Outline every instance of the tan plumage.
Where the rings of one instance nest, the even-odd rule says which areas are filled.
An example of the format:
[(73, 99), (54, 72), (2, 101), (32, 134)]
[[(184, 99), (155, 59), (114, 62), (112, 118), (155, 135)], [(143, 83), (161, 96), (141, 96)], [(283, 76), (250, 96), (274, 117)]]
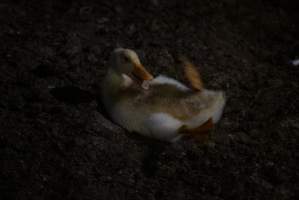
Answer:
[(199, 73), (196, 69), (194, 65), (185, 57), (181, 56), (180, 59), (184, 68), (184, 72), (187, 79), (189, 81), (192, 88), (192, 89), (200, 91), (204, 88), (203, 83), (201, 77)]
[[(134, 131), (147, 136), (172, 142), (177, 140), (186, 134), (192, 134), (203, 131), (205, 132), (213, 126), (220, 118), (225, 102), (225, 98), (223, 92), (212, 91), (204, 89), (198, 73), (194, 77), (192, 74), (194, 67), (190, 64), (187, 65), (186, 76), (189, 80), (194, 90), (188, 88), (181, 83), (173, 79), (163, 76), (159, 76), (154, 78), (148, 74), (145, 69), (142, 69), (143, 73), (139, 73), (139, 78), (146, 80), (150, 88), (146, 89), (142, 88), (140, 82), (131, 80), (130, 84), (123, 84), (130, 75), (133, 68), (127, 71), (123, 71), (125, 74), (115, 71), (115, 69), (122, 69), (121, 65), (125, 66), (122, 62), (111, 62), (116, 63), (117, 67), (113, 66), (109, 71), (103, 82), (102, 97), (103, 102), (106, 109), (113, 120), (120, 125), (130, 131)], [(127, 49), (122, 49), (114, 52), (113, 59), (117, 59), (119, 56), (128, 55), (129, 59), (133, 67), (135, 62), (140, 62), (135, 52)]]

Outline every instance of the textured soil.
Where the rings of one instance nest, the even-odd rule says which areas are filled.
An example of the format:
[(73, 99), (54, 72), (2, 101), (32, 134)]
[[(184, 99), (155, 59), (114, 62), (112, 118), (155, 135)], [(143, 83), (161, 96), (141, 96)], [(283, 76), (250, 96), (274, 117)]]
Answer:
[[(228, 0), (218, 1), (214, 0), (166, 1), (161, 0), (141, 1), (133, 0), (119, 1), (115, 0), (105, 1), (12, 1), (5, 0), (0, 2), (0, 171), (0, 199), (201, 199), (216, 200), (221, 199), (297, 199), (299, 195), (298, 145), (299, 131), (299, 66), (290, 66), (289, 61), (299, 55), (299, 7), (297, 1)], [(207, 88), (225, 90), (228, 100), (222, 120), (212, 132), (210, 140), (201, 144), (192, 140), (184, 140), (174, 144), (161, 143), (127, 132), (106, 118), (97, 97), (102, 79), (106, 71), (109, 55), (114, 48), (120, 46), (135, 49), (146, 67), (155, 75), (162, 73), (183, 80), (181, 69), (175, 65), (176, 55), (183, 54), (190, 58), (201, 72)]]

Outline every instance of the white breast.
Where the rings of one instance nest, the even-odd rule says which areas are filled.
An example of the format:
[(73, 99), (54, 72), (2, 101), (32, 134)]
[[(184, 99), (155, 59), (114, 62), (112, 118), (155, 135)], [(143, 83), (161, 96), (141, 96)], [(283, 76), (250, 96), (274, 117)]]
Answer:
[(123, 80), (122, 85), (125, 89), (126, 88), (132, 85), (133, 84), (133, 80), (128, 76), (124, 74), (122, 74)]
[(144, 121), (144, 127), (146, 128), (146, 132), (147, 136), (170, 142), (174, 142), (180, 139), (181, 135), (178, 134), (177, 131), (182, 125), (182, 122), (176, 119), (168, 114), (164, 113), (155, 113), (151, 115), (150, 114), (149, 118)]

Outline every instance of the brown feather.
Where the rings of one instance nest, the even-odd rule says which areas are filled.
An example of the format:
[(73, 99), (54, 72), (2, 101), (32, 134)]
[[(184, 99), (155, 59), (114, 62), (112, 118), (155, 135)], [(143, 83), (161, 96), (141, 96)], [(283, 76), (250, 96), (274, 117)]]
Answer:
[(200, 134), (204, 134), (208, 133), (214, 126), (213, 121), (211, 118), (203, 124), (198, 127), (190, 129), (189, 130), (186, 126), (182, 126), (179, 131), (179, 133), (183, 134), (194, 135)]
[(201, 79), (200, 73), (196, 70), (196, 68), (188, 59), (184, 57), (180, 57), (180, 59), (183, 65), (184, 69), (185, 76), (190, 83), (191, 87), (195, 90), (200, 91), (203, 89), (203, 83)]
[(214, 126), (212, 119), (210, 118), (208, 121), (198, 127), (192, 129), (188, 129), (186, 126), (182, 126), (179, 130), (179, 133), (184, 135), (184, 136), (192, 138), (199, 142), (204, 142), (208, 140), (210, 134), (209, 134), (211, 130)]
[(152, 85), (148, 90), (144, 90), (136, 88), (128, 88), (124, 91), (120, 92), (115, 100), (129, 110), (141, 110), (143, 114), (150, 113), (166, 113), (172, 116), (177, 119), (182, 120), (187, 120), (197, 115), (207, 108), (211, 107), (219, 98), (219, 95), (208, 95), (204, 92), (184, 91), (178, 90), (176, 86), (167, 84), (161, 85)]

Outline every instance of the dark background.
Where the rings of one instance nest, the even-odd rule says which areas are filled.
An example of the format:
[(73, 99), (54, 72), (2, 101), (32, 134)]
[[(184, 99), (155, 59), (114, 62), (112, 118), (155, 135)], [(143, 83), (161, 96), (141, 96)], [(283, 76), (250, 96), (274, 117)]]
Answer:
[[(298, 152), (299, 124), (299, 67), (288, 65), (289, 60), (299, 57), (299, 12), (298, 1), (226, 0), (221, 1), (209, 0), (169, 1), (163, 0), (141, 1), (136, 0), (116, 1), (19, 1), (0, 1), (0, 176), (0, 199), (199, 199), (217, 200), (222, 199), (297, 199), (299, 188)], [(189, 57), (198, 67), (208, 88), (226, 90), (228, 101), (222, 120), (211, 134), (211, 140), (204, 144), (199, 144), (191, 140), (182, 141), (172, 145), (149, 140), (126, 132), (103, 116), (102, 108), (96, 97), (103, 77), (107, 68), (107, 61), (112, 50), (119, 45), (136, 50), (145, 66), (156, 75), (162, 73), (182, 80), (181, 71), (174, 66), (175, 55), (183, 54)]]

